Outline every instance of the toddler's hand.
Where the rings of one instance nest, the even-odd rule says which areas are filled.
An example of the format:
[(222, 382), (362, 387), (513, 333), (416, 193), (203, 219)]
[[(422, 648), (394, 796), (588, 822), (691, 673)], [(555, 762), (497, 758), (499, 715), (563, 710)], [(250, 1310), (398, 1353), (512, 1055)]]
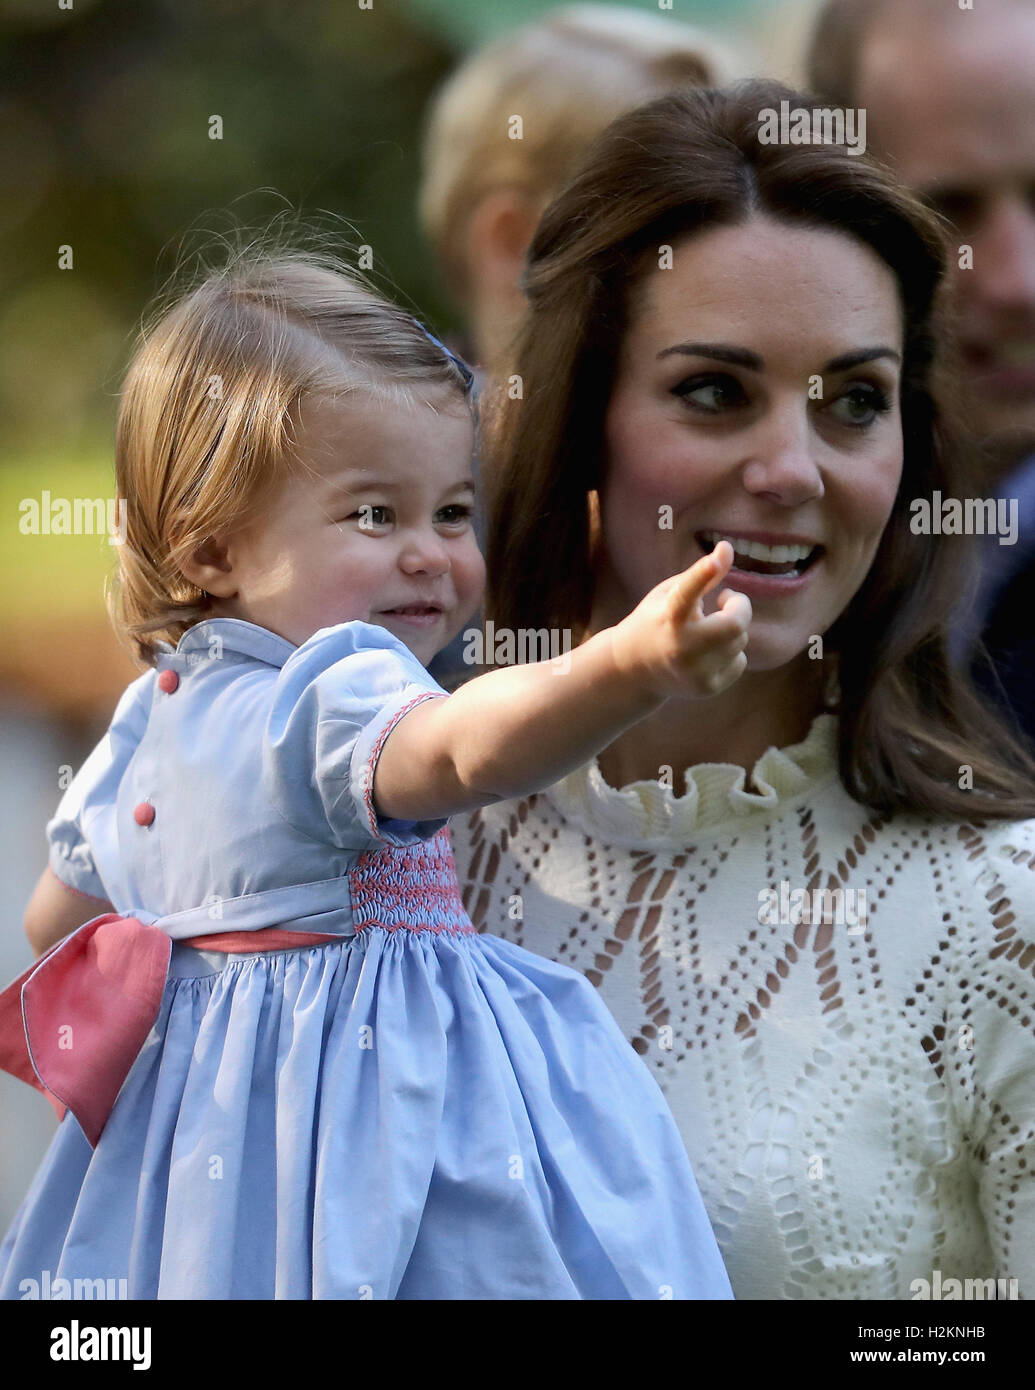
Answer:
[(752, 610), (748, 596), (728, 589), (719, 594), (719, 610), (705, 617), (700, 599), (728, 573), (733, 561), (733, 550), (727, 541), (719, 541), (711, 552), (685, 571), (658, 584), (624, 620), (612, 629), (614, 659), (619, 668), (667, 697), (700, 698), (712, 696), (730, 687), (740, 676), (748, 663), (745, 653)]

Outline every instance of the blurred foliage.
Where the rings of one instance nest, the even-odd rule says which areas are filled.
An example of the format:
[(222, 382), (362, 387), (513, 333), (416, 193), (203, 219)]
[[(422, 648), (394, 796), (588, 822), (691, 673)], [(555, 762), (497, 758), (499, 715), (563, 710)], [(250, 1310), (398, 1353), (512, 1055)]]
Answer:
[[(408, 0), (412, 13), (429, 17), (458, 43), (467, 46), (483, 43), (521, 23), (530, 22), (557, 6), (557, 0)], [(671, 0), (671, 8), (662, 10), (658, 0), (623, 0), (626, 5), (668, 15), (689, 24), (727, 23), (758, 8), (759, 0)]]
[[(343, 220), (343, 251), (364, 241), (373, 246), (380, 283), (443, 331), (457, 328), (415, 220), (422, 120), (429, 96), (467, 48), (556, 7), (558, 0), (63, 0), (4, 0), (0, 20), (0, 461), (28, 451), (95, 450), (110, 440), (118, 386), (141, 311), (175, 265), (180, 240), (227, 209), (251, 225), (289, 206), (305, 217), (321, 209)], [(689, 22), (727, 19), (759, 3), (753, 0), (673, 0), (672, 16)], [(58, 268), (62, 246), (72, 247), (73, 269)], [(222, 139), (210, 139), (210, 117), (222, 118)], [(625, 1), (657, 13), (655, 0)]]
[[(74, 0), (74, 9), (60, 10), (56, 0), (6, 0), (0, 15), (0, 409), (4, 432), (0, 453), (92, 449), (110, 440), (118, 385), (142, 308), (173, 268), (179, 241), (189, 228), (204, 228), (227, 206), (251, 225), (289, 204), (305, 215), (323, 208), (341, 218), (375, 249), (376, 269), (399, 294), (440, 326), (451, 326), (415, 216), (421, 117), (430, 94), (453, 63), (455, 52), (432, 17), (380, 0), (369, 10), (334, 0)], [(74, 269), (58, 269), (58, 247), (73, 249)], [(223, 121), (223, 139), (208, 138), (213, 114)]]
[(117, 553), (105, 534), (66, 535), (45, 533), (27, 534), (18, 527), (24, 515), (20, 504), (28, 499), (44, 504), (46, 491), (52, 498), (109, 499), (113, 494), (111, 456), (99, 453), (89, 456), (39, 455), (13, 466), (0, 468), (0, 515), (13, 519), (0, 550), (0, 615), (6, 616), (8, 605), (22, 619), (32, 619), (46, 613), (60, 612), (72, 618), (103, 615), (103, 579), (117, 567)]

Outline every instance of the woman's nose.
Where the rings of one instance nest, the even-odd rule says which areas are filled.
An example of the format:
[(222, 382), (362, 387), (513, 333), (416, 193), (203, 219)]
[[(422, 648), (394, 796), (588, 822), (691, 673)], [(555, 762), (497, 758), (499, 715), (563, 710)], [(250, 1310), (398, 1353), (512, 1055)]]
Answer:
[(743, 470), (743, 484), (751, 493), (769, 497), (785, 505), (793, 505), (822, 496), (824, 492), (822, 477), (816, 459), (815, 440), (809, 417), (808, 403), (799, 400), (780, 412), (774, 412), (753, 432), (751, 453)]

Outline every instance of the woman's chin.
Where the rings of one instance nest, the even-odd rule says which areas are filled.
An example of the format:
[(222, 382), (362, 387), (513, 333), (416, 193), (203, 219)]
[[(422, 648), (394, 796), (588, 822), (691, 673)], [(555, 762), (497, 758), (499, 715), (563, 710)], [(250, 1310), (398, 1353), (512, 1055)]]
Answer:
[(746, 652), (748, 659), (745, 675), (760, 675), (783, 669), (790, 665), (798, 663), (807, 668), (814, 664), (819, 674), (822, 652), (816, 657), (811, 656), (813, 640), (812, 636), (797, 638), (789, 636), (783, 637), (753, 636), (749, 635), (749, 640)]

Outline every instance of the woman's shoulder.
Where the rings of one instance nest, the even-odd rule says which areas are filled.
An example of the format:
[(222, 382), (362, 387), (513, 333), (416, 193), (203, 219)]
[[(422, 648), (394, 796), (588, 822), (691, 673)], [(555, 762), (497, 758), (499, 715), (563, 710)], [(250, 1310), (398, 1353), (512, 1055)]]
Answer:
[(934, 908), (929, 920), (935, 929), (938, 955), (955, 962), (953, 969), (959, 990), (954, 1010), (960, 1014), (960, 1024), (974, 1025), (979, 1017), (987, 1036), (1000, 1036), (1003, 1026), (1032, 1065), (1026, 1026), (1024, 1040), (1015, 1035), (1012, 1023), (1035, 1012), (1035, 825), (1035, 819), (986, 819), (965, 823), (940, 820), (927, 823), (926, 893)]
[(979, 857), (982, 853), (993, 852), (1004, 859), (1015, 859), (1026, 850), (1035, 851), (1035, 818), (1003, 818), (999, 819), (979, 819), (958, 824), (955, 828), (955, 837), (961, 846), (970, 856)]
[(1035, 819), (1009, 819), (958, 824), (946, 830), (946, 837), (953, 845), (962, 874), (971, 887), (976, 906), (995, 925), (1007, 928), (1016, 922), (1035, 938)]
[(990, 1173), (996, 1184), (1009, 1183), (1011, 1199), (1018, 1181), (1028, 1182), (1024, 1158), (1033, 1110), (1035, 1056), (1030, 1026), (1035, 1013), (1035, 819), (976, 822), (954, 826), (952, 832), (957, 882), (963, 878), (962, 911), (955, 921), (943, 922), (941, 929), (954, 942), (948, 953), (954, 984), (938, 1031), (933, 1032), (936, 1050), (958, 1090), (958, 1105), (972, 1139), (989, 1155)]

